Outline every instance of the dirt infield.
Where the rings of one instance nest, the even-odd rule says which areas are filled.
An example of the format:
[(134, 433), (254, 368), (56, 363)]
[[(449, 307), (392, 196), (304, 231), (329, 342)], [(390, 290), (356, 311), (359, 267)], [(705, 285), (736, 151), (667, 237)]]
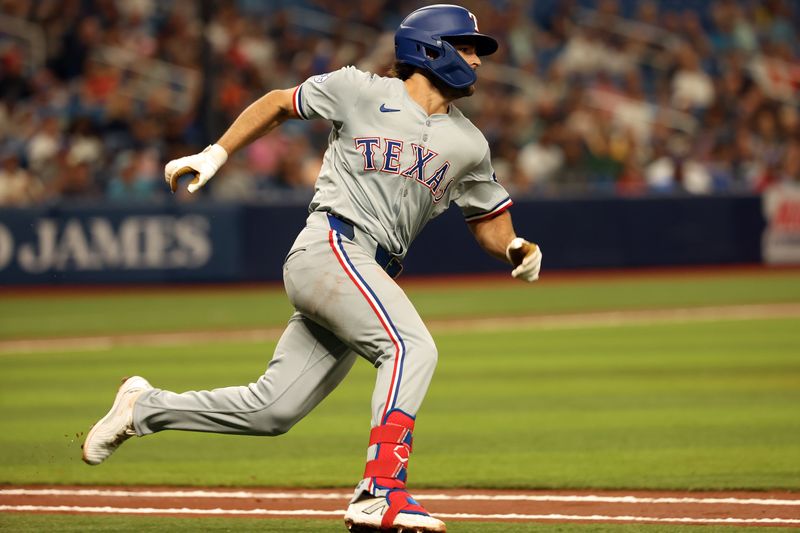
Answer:
[[(626, 523), (699, 524), (800, 527), (800, 493), (772, 492), (558, 491), (435, 490), (419, 490), (414, 495), (432, 512), (446, 520), (535, 522), (556, 523)], [(341, 518), (350, 493), (342, 489), (320, 490), (256, 489), (218, 489), (138, 487), (1, 486), (0, 491), (0, 512), (112, 514), (182, 516), (224, 516), (330, 518)]]

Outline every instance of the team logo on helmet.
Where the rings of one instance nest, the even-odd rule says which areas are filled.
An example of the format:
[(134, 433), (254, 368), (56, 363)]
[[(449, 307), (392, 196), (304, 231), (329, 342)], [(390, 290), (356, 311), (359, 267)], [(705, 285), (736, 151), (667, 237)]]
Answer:
[(478, 25), (477, 19), (475, 15), (471, 12), (467, 12), (469, 17), (472, 21), (474, 25), (474, 28), (476, 32), (480, 31)]

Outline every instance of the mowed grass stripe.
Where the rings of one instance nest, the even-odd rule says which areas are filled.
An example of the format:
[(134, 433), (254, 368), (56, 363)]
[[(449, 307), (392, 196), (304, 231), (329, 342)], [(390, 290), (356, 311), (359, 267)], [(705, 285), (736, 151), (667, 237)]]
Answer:
[[(561, 330), (451, 333), (437, 335), (441, 359), (417, 424), (412, 483), (413, 487), (531, 488), (800, 489), (800, 362), (797, 351), (800, 335), (795, 318)], [(260, 375), (270, 358), (274, 342), (161, 347), (122, 347), (99, 353), (43, 353), (33, 357), (13, 354), (3, 357), (0, 387), (4, 415), (0, 421), (0, 445), (7, 461), (0, 465), (0, 481), (17, 483), (123, 484), (348, 487), (361, 475), (375, 370), (361, 360), (338, 389), (287, 435), (275, 439), (169, 432), (131, 442), (105, 464), (94, 469), (79, 462), (81, 433), (107, 409), (120, 376), (141, 373), (158, 386), (177, 391), (250, 383)]]
[[(0, 523), (6, 531), (20, 532), (25, 531), (51, 531), (83, 533), (101, 531), (171, 532), (177, 531), (287, 533), (341, 533), (345, 529), (340, 519), (321, 520), (236, 518), (237, 519), (208, 517), (200, 518), (137, 516), (72, 515), (56, 514), (10, 513), (0, 516)], [(650, 524), (646, 525), (615, 524), (515, 523), (448, 521), (448, 533), (785, 533), (796, 532), (796, 529), (778, 527), (730, 526), (691, 526)]]
[[(707, 322), (737, 320), (756, 320), (772, 318), (800, 318), (800, 304), (785, 303), (781, 304), (761, 304), (690, 308), (603, 312), (574, 314), (514, 316), (487, 318), (435, 319), (429, 321), (428, 328), (434, 332), (535, 330), (596, 328), (656, 324), (660, 323)], [(36, 339), (0, 340), (0, 355), (10, 353), (30, 353), (54, 351), (80, 351), (107, 350), (116, 346), (173, 346), (227, 342), (264, 342), (277, 340), (283, 331), (280, 327), (234, 331), (192, 331), (165, 333), (142, 333), (138, 334)]]
[[(610, 493), (606, 495), (579, 493), (574, 494), (537, 492), (495, 491), (488, 493), (478, 493), (417, 491), (416, 494), (426, 501), (485, 501), (548, 502), (638, 504), (646, 503), (669, 504), (700, 504), (709, 505), (728, 504), (746, 506), (800, 506), (800, 499), (788, 493), (772, 493), (768, 494), (735, 492), (723, 497), (718, 493), (692, 494), (692, 496), (682, 496), (674, 492), (659, 494), (649, 491), (643, 495)], [(0, 488), (0, 498), (12, 496), (54, 497), (80, 497), (91, 502), (91, 498), (153, 498), (199, 500), (209, 499), (258, 500), (278, 500), (347, 501), (352, 496), (352, 492), (332, 492), (328, 490), (309, 491), (305, 490), (257, 490), (253, 491), (230, 489), (223, 490), (210, 488), (189, 490), (181, 489), (129, 487), (123, 488), (20, 488), (12, 486), (12, 488)], [(34, 504), (39, 503), (32, 499), (28, 502)]]
[[(527, 285), (516, 280), (477, 282), (471, 286), (460, 283), (449, 283), (446, 277), (423, 285), (412, 283), (407, 286), (407, 293), (425, 320), (542, 315), (620, 310), (630, 310), (800, 302), (800, 271), (791, 270), (753, 274), (720, 273), (718, 278), (683, 273), (674, 279), (665, 279), (662, 275), (649, 278), (638, 276), (631, 280), (578, 280), (569, 283), (560, 281), (549, 284), (545, 275), (538, 283)], [(234, 330), (282, 327), (291, 313), (291, 306), (280, 288), (245, 288), (233, 287), (229, 290), (202, 290), (158, 293), (153, 291), (99, 294), (95, 291), (85, 294), (26, 297), (15, 293), (0, 298), (0, 339), (12, 339), (204, 330)]]

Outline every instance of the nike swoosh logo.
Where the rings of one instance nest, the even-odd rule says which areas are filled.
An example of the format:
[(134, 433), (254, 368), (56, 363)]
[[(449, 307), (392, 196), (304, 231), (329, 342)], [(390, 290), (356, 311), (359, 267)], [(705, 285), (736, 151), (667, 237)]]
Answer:
[(384, 105), (386, 104), (381, 104), (379, 110), (384, 113), (391, 112), (398, 112), (401, 110), (399, 109), (388, 108)]

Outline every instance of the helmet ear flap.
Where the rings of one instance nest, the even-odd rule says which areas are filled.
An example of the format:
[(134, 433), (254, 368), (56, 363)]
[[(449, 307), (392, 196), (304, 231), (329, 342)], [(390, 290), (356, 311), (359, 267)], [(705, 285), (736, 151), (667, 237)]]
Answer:
[(440, 43), (440, 49), (434, 51), (438, 54), (436, 58), (427, 58), (423, 66), (452, 88), (459, 89), (467, 87), (475, 83), (477, 80), (476, 74), (465, 60), (461, 56), (452, 44), (443, 40), (438, 42)]

